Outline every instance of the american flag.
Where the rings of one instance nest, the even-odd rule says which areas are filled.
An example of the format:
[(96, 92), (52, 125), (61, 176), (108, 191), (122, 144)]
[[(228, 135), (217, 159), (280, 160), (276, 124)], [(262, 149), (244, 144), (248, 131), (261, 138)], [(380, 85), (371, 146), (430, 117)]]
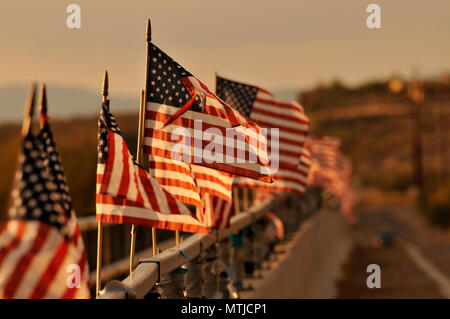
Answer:
[(271, 233), (273, 237), (279, 241), (283, 240), (284, 238), (284, 227), (283, 223), (279, 217), (274, 214), (275, 213), (268, 211), (270, 212), (267, 212), (266, 216), (269, 220), (271, 229)]
[(190, 165), (186, 163), (169, 159), (162, 157), (150, 155), (149, 157), (150, 165), (150, 173), (162, 187), (178, 200), (186, 204), (192, 205), (200, 209), (203, 207), (202, 200), (199, 189), (194, 179), (192, 170)]
[[(308, 131), (309, 125), (309, 121), (304, 112), (303, 108), (297, 102), (285, 103), (280, 101), (275, 98), (273, 94), (261, 88), (254, 86), (229, 80), (221, 77), (217, 77), (217, 96), (222, 99), (243, 114), (251, 119), (258, 125), (263, 128), (279, 128), (279, 164), (280, 168), (293, 167), (297, 167), (299, 159), (302, 153), (303, 147)], [(268, 134), (268, 152), (272, 155), (271, 143), (272, 137), (269, 129)]]
[(234, 207), (231, 201), (228, 201), (214, 195), (207, 193), (203, 194), (204, 204), (204, 213), (200, 214), (200, 212), (197, 213), (197, 218), (202, 221), (205, 226), (209, 229), (222, 229), (230, 227), (230, 221), (234, 211)]
[(308, 186), (317, 184), (317, 179), (320, 173), (321, 169), (321, 167), (319, 161), (315, 158), (314, 158), (311, 153), (310, 158), (309, 173), (307, 179), (307, 184)]
[(330, 185), (330, 181), (334, 179), (334, 176), (337, 176), (337, 169), (338, 157), (340, 153), (340, 140), (334, 137), (328, 136), (309, 136), (306, 142), (305, 146), (309, 151), (311, 155), (311, 172), (309, 182), (310, 184), (323, 186)]
[[(194, 177), (195, 182), (199, 189), (201, 194), (209, 194), (222, 199), (225, 201), (232, 202), (232, 187), (234, 176), (225, 172), (220, 171), (201, 166), (195, 165), (190, 165), (192, 173)], [(271, 184), (260, 182), (263, 184)]]
[(233, 175), (220, 171), (201, 166), (184, 163), (155, 156), (150, 156), (150, 170), (152, 175), (164, 189), (180, 201), (197, 207), (196, 214), (197, 218), (208, 228), (221, 228), (228, 227), (231, 215), (232, 189)]
[(334, 180), (338, 173), (337, 170), (337, 162), (339, 154), (340, 140), (334, 137), (328, 136), (310, 136), (307, 140), (305, 146), (309, 151), (311, 155), (312, 166), (310, 183), (314, 185), (327, 186), (327, 187), (331, 185), (331, 181)]
[[(34, 136), (30, 133), (24, 138), (18, 162), (18, 166), (15, 176), (7, 222), (2, 227), (0, 233), (0, 298), (90, 298), (89, 285), (89, 273), (85, 250), (83, 242), (72, 205), (59, 157), (48, 122), (45, 122), (44, 126), (38, 135)], [(72, 271), (75, 277), (70, 277)]]
[(338, 198), (340, 202), (341, 210), (344, 215), (350, 223), (356, 223), (356, 217), (354, 214), (354, 208), (357, 199), (354, 191), (351, 185), (352, 165), (350, 159), (340, 152), (340, 139), (329, 136), (316, 136), (308, 139), (306, 147), (311, 150), (311, 175), (308, 181), (308, 185), (314, 185), (323, 187), (324, 189)]
[[(183, 161), (212, 168), (230, 173), (264, 181), (270, 182), (267, 152), (267, 141), (263, 131), (250, 120), (221, 100), (202, 83), (165, 53), (153, 44), (150, 44), (149, 71), (150, 78), (146, 92), (147, 96), (144, 149), (146, 153), (156, 156), (173, 159), (173, 151), (175, 146), (182, 140), (186, 145), (186, 152), (182, 154), (187, 157)], [(182, 129), (191, 135), (191, 140), (177, 134)], [(211, 148), (209, 154), (203, 151)], [(202, 121), (200, 129), (198, 121)]]
[[(300, 162), (298, 168), (299, 171), (303, 173), (305, 177), (308, 177), (310, 171), (311, 163), (311, 153), (305, 148), (304, 148), (300, 157)], [(307, 181), (305, 181), (306, 183), (307, 185)]]
[(301, 155), (298, 160), (298, 163), (296, 167), (281, 167), (276, 173), (272, 175), (273, 183), (270, 184), (239, 177), (235, 178), (234, 185), (240, 187), (256, 188), (259, 190), (286, 192), (291, 192), (299, 194), (304, 194), (306, 188), (311, 161), (309, 151), (303, 149)]
[[(232, 199), (232, 187), (234, 176), (230, 174), (205, 167), (196, 165), (190, 165), (197, 186), (198, 186), (204, 205), (203, 212), (197, 211), (197, 218), (203, 221), (204, 225), (209, 229), (219, 229), (228, 228), (230, 224), (230, 220), (234, 210)], [(269, 183), (259, 182), (263, 184), (267, 184)]]
[(97, 181), (97, 221), (113, 223), (122, 223), (166, 229), (200, 233), (208, 233), (207, 229), (191, 213), (188, 208), (160, 186), (157, 181), (133, 159), (112, 114), (110, 113), (108, 105), (102, 104), (99, 122), (99, 139)]
[(329, 167), (335, 167), (337, 164), (337, 158), (339, 151), (341, 143), (339, 139), (335, 137), (329, 136), (309, 136), (306, 142), (306, 147), (313, 153), (315, 158), (319, 161), (322, 167), (328, 166)]

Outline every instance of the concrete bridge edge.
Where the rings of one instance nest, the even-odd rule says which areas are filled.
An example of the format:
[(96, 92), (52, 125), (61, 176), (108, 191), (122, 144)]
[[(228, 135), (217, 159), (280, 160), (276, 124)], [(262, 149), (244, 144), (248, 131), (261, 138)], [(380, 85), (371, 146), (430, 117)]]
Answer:
[(293, 298), (333, 298), (337, 296), (336, 282), (341, 276), (343, 267), (353, 247), (352, 237), (350, 231), (350, 227), (339, 211), (324, 209), (303, 224), (288, 244), (289, 250), (283, 260), (281, 260), (277, 268), (270, 272), (268, 276), (253, 294), (252, 298), (278, 298), (282, 299)]

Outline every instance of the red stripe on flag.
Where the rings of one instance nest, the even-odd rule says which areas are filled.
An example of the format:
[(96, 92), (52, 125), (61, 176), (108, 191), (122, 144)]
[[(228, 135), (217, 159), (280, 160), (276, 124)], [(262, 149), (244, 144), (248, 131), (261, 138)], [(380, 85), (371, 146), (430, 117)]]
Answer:
[(145, 208), (142, 204), (131, 201), (124, 198), (112, 196), (112, 195), (101, 194), (97, 194), (96, 197), (96, 203), (99, 204), (107, 204), (119, 206), (128, 206), (140, 208)]
[(127, 197), (128, 191), (130, 187), (130, 175), (129, 158), (129, 154), (128, 149), (126, 145), (125, 140), (122, 139), (122, 159), (123, 165), (122, 174), (119, 187), (118, 195), (125, 197)]
[[(272, 112), (255, 106), (252, 111), (252, 116), (254, 114), (253, 113), (258, 114), (266, 115), (274, 118), (274, 122), (277, 119), (281, 119), (286, 120), (292, 122), (294, 126), (295, 124), (296, 123), (302, 123), (306, 125), (310, 124), (308, 120), (301, 118), (297, 117), (293, 117), (293, 115), (281, 114), (276, 112)], [(273, 124), (272, 122), (272, 128), (274, 125)]]
[(297, 111), (303, 113), (304, 113), (304, 110), (300, 107), (299, 106), (292, 103), (286, 103), (279, 101), (274, 100), (270, 100), (262, 98), (257, 97), (254, 101), (259, 102), (263, 104), (266, 104), (283, 108)]
[(48, 236), (51, 226), (42, 224), (40, 224), (38, 230), (37, 235), (34, 241), (32, 246), (25, 255), (24, 254), (16, 264), (16, 267), (11, 277), (7, 283), (4, 290), (4, 297), (9, 299), (14, 297), (14, 294), (18, 288), (23, 278), (31, 263), (33, 258), (37, 254), (44, 244)]
[[(66, 241), (62, 238), (61, 242), (52, 259), (44, 272), (41, 277), (35, 289), (30, 297), (32, 299), (39, 299), (44, 298), (48, 288), (57, 274), (67, 254), (68, 249), (68, 245)], [(65, 283), (60, 283), (61, 285), (65, 285)]]
[[(18, 228), (14, 238), (9, 244), (4, 246), (0, 248), (0, 266), (6, 258), (9, 252), (13, 250), (17, 247), (18, 247), (21, 242), (21, 239), (24, 233), (25, 227), (25, 222), (23, 221), (16, 221), (17, 224), (18, 222)], [(7, 227), (7, 222), (4, 226), (3, 230), (5, 231)]]
[(102, 193), (106, 193), (108, 192), (108, 188), (114, 164), (115, 143), (114, 142), (114, 134), (109, 128), (108, 131), (108, 153), (106, 166), (100, 191)]

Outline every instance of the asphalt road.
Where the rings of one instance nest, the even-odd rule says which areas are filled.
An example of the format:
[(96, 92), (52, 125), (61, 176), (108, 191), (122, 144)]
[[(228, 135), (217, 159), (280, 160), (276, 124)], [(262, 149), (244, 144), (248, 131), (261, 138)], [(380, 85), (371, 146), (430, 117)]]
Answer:
[[(385, 203), (376, 204), (370, 203), (360, 205), (359, 216), (359, 224), (352, 230), (355, 241), (355, 247), (344, 269), (342, 278), (338, 283), (338, 298), (450, 298), (450, 233), (431, 226), (410, 205), (403, 203)], [(380, 266), (381, 272), (381, 288), (368, 288), (366, 282), (368, 275), (366, 269), (369, 264), (376, 264)], [(381, 237), (387, 239), (387, 243), (392, 242), (392, 247), (383, 246)]]

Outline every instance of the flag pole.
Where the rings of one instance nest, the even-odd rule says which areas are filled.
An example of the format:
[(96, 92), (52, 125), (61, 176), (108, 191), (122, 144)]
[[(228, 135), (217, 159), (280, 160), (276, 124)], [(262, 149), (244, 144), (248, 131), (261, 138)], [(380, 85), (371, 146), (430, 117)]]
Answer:
[[(102, 258), (103, 230), (103, 226), (101, 221), (98, 222), (98, 226), (97, 251), (97, 258), (96, 281), (96, 297), (98, 297), (101, 289), (101, 278)], [(105, 71), (102, 86), (102, 102), (105, 104), (109, 103), (108, 102), (108, 92), (109, 84), (108, 73), (109, 72)]]
[[(23, 114), (24, 116), (21, 133), (23, 139), (26, 138), (30, 134), (31, 130), (31, 125), (32, 119), (34, 112), (36, 97), (36, 83), (32, 83), (27, 99), (24, 105), (24, 109)], [(13, 196), (10, 195), (8, 205), (7, 207), (11, 207), (12, 203)], [(15, 183), (12, 183), (10, 189), (9, 194), (11, 194), (15, 187)], [(16, 171), (17, 171), (19, 163), (18, 161), (16, 164)], [(24, 152), (21, 149), (20, 153)]]
[[(145, 84), (144, 107), (146, 107), (147, 103), (147, 99), (148, 87), (150, 84), (150, 74), (149, 70), (150, 64), (150, 59), (151, 51), (150, 53), (151, 33), (151, 22), (149, 18), (147, 22), (146, 37), (146, 71), (145, 79), (146, 83)], [(157, 253), (157, 245), (156, 228), (152, 227), (152, 238), (153, 255), (154, 257)]]
[(244, 212), (248, 212), (249, 208), (249, 189), (246, 187), (244, 187), (243, 190), (243, 208)]
[(45, 124), (47, 120), (47, 99), (46, 88), (45, 84), (42, 84), (41, 87), (40, 101), (39, 105), (40, 115), (40, 128), (43, 129)]
[(252, 198), (251, 205), (252, 207), (255, 204), (256, 190), (255, 188), (251, 188), (250, 190), (251, 200)]
[[(34, 113), (35, 104), (36, 88), (36, 84), (32, 83), (27, 99), (24, 106), (24, 114), (23, 112), (24, 117), (22, 125), (22, 126), (21, 134), (24, 139), (30, 133), (32, 117)], [(9, 202), (8, 207), (12, 206), (11, 205), (12, 196), (13, 195), (9, 196)], [(15, 186), (13, 182), (9, 193), (11, 194)]]
[(180, 233), (177, 229), (177, 231), (175, 231), (175, 241), (176, 245), (179, 245), (180, 243)]
[(31, 127), (31, 122), (34, 111), (35, 103), (36, 89), (36, 85), (37, 84), (33, 83), (31, 88), (30, 91), (26, 104), (25, 103), (24, 118), (22, 128), (22, 136), (24, 137), (28, 135), (30, 131)]
[(234, 206), (235, 215), (238, 215), (240, 213), (240, 209), (239, 192), (239, 188), (235, 186), (231, 189), (233, 190), (233, 194)]
[[(136, 157), (138, 164), (143, 165), (143, 146), (144, 132), (145, 110), (145, 90), (141, 90), (140, 105), (139, 117), (138, 132), (137, 146)], [(131, 236), (130, 259), (130, 274), (132, 273), (134, 266), (135, 247), (136, 239), (136, 229), (134, 223), (131, 228)]]

